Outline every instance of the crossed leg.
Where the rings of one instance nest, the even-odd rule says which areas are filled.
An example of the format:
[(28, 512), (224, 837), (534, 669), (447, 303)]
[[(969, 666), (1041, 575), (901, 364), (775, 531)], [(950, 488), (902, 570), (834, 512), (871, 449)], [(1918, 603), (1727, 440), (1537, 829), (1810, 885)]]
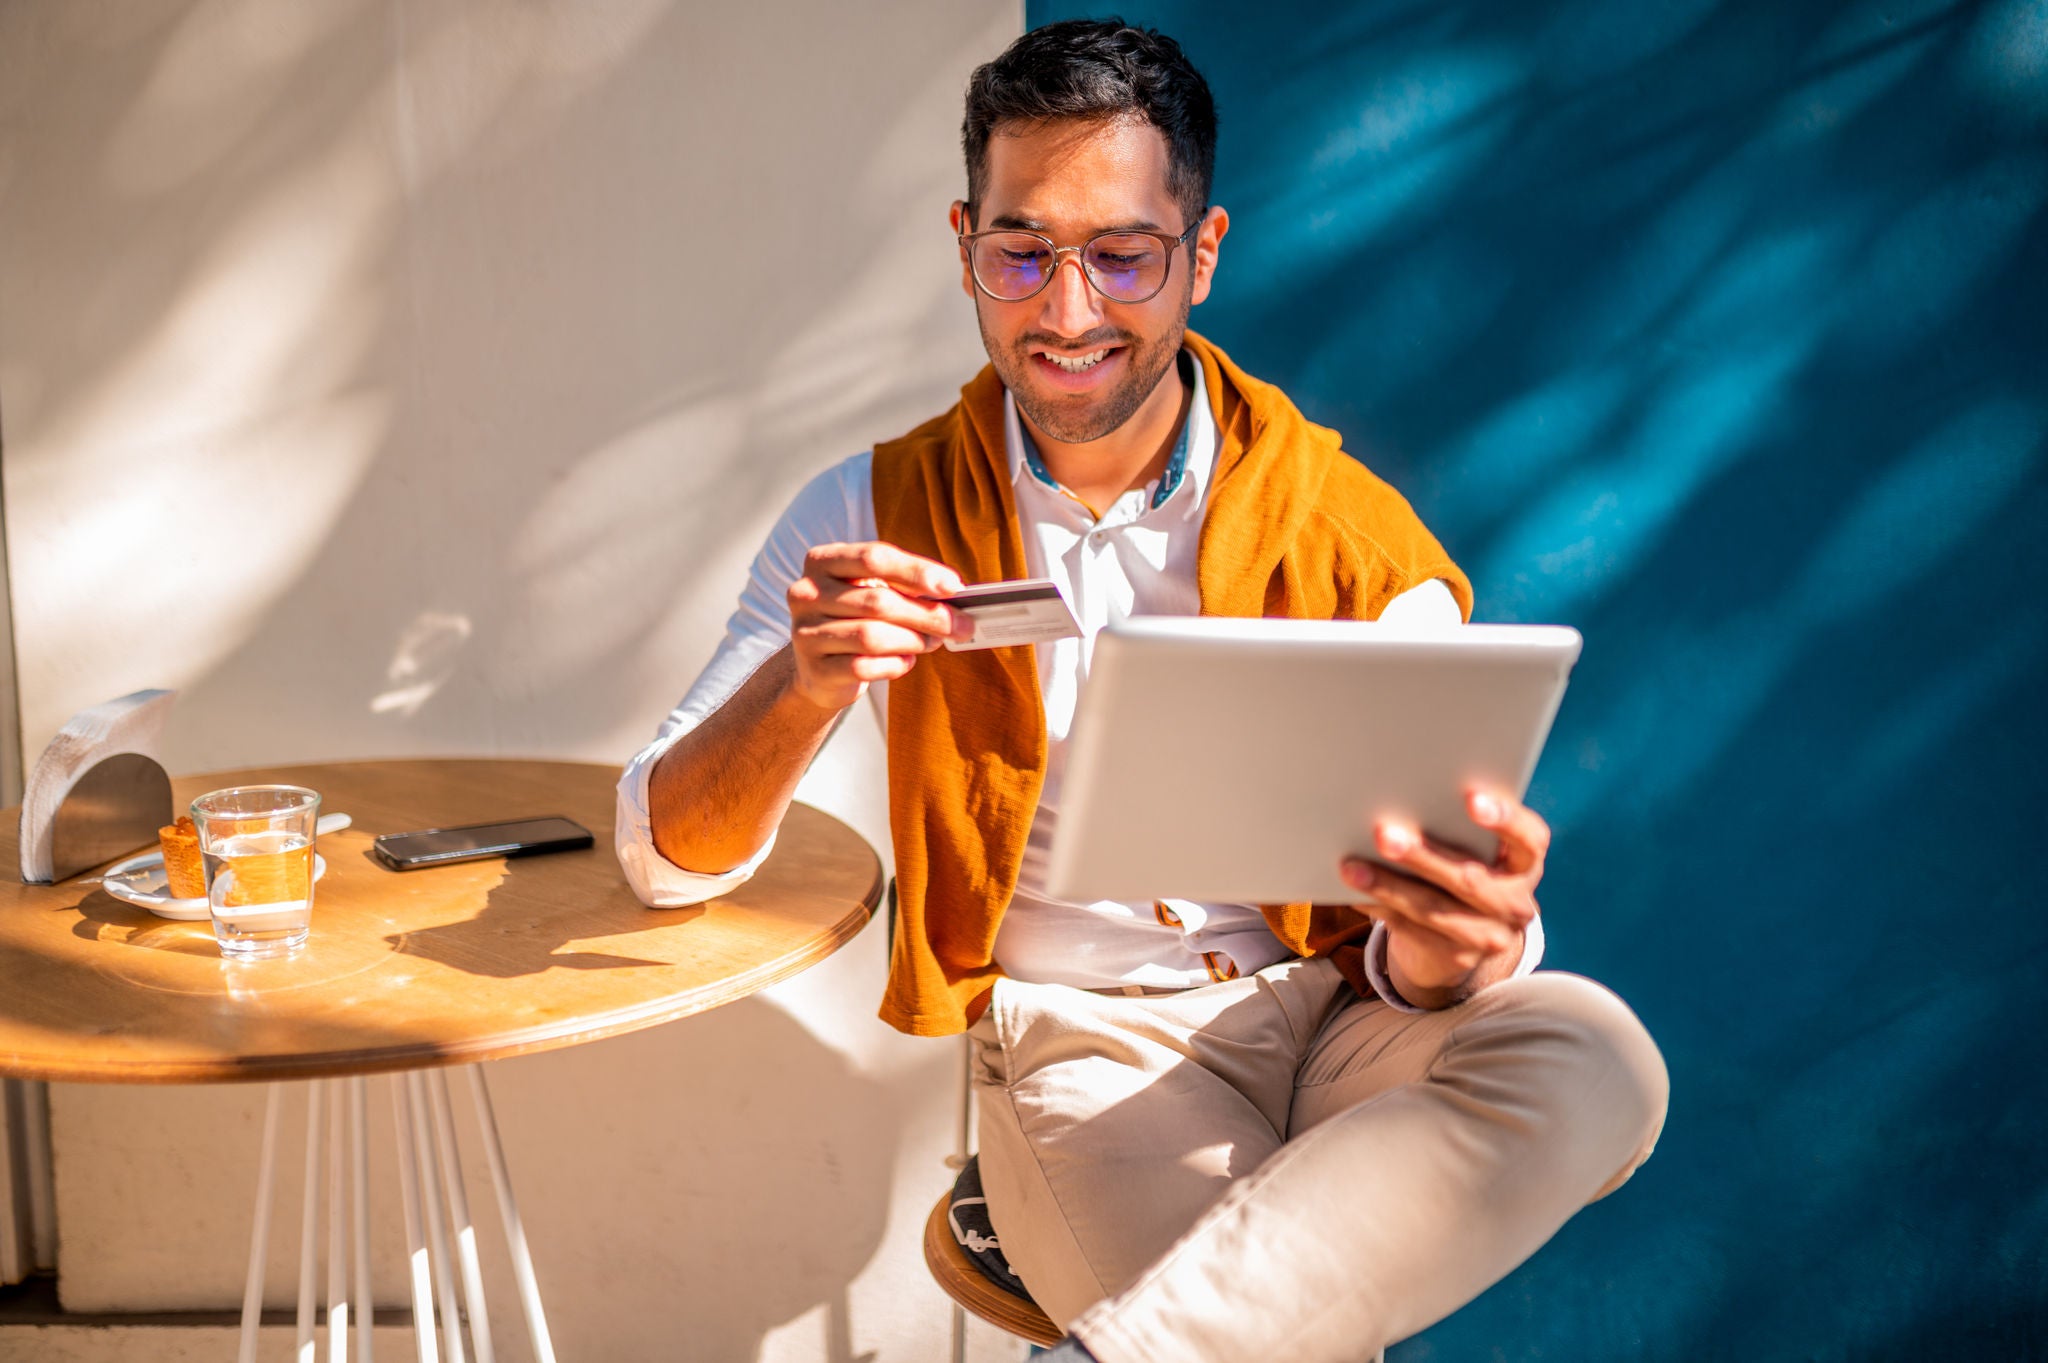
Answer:
[(1158, 999), (1111, 998), (1006, 982), (975, 1032), (984, 1181), (1006, 1254), (1044, 1309), (1107, 1363), (1273, 1357), (1312, 1363), (1360, 1359), (1454, 1311), (1531, 1254), (1583, 1205), (1619, 1185), (1649, 1153), (1661, 1128), (1668, 1083), (1661, 1057), (1633, 1014), (1606, 989), (1576, 976), (1545, 972), (1496, 986), (1459, 1008), (1419, 1016), (1351, 998), (1326, 962), (1291, 962), (1248, 979)]

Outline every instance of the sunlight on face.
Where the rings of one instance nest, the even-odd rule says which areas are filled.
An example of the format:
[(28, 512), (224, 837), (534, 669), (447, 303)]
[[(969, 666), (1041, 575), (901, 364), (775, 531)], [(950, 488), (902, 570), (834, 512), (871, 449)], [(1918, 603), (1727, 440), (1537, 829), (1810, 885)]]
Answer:
[[(978, 321), (990, 360), (1026, 418), (1054, 441), (1080, 443), (1099, 439), (1122, 427), (1151, 395), (1179, 350), (1194, 294), (1189, 252), (1177, 248), (1166, 285), (1157, 296), (1141, 304), (1115, 303), (1095, 291), (1069, 256), (1044, 291), (1022, 302), (1001, 302), (974, 290)], [(1105, 122), (1064, 121), (1011, 131), (1000, 129), (989, 142), (985, 202), (978, 206), (973, 229), (1020, 228), (1047, 236), (1060, 246), (1079, 246), (1097, 233), (1120, 228), (1179, 234), (1188, 224), (1167, 185), (1168, 143), (1152, 125), (1128, 119)], [(1052, 356), (1089, 367), (1070, 374)]]

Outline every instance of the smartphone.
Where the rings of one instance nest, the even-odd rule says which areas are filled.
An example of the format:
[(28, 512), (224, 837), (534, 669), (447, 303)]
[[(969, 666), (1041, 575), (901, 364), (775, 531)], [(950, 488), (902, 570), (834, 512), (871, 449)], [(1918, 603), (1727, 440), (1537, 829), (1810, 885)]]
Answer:
[(592, 847), (594, 839), (589, 830), (562, 816), (549, 816), (483, 824), (382, 835), (374, 839), (372, 851), (378, 861), (394, 872), (493, 857), (514, 857)]

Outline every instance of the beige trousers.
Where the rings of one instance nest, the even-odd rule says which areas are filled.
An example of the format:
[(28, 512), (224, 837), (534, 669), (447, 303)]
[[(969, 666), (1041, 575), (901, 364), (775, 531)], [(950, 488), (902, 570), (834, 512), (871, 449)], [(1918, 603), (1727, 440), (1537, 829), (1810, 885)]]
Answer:
[(1160, 997), (1123, 997), (1003, 980), (973, 1031), (982, 1179), (1003, 1251), (1043, 1309), (1106, 1363), (1355, 1362), (1451, 1313), (1532, 1254), (1581, 1206), (1618, 1186), (1649, 1154), (1662, 1125), (1669, 1080), (1657, 1049), (1631, 1011), (1608, 990), (1578, 976), (1542, 972), (1492, 987), (1458, 1008), (1417, 1016), (1356, 998), (1327, 961), (1289, 961), (1247, 978)]

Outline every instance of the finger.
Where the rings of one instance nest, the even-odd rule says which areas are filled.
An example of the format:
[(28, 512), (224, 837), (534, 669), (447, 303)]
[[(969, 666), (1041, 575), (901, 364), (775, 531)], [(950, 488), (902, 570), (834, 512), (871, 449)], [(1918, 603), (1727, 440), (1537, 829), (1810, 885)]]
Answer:
[(909, 595), (874, 578), (859, 583), (826, 589), (816, 601), (813, 613), (832, 617), (877, 619), (941, 638), (961, 633), (968, 616), (957, 608)]
[(822, 580), (807, 575), (794, 580), (786, 594), (789, 616), (796, 631), (834, 619), (875, 618), (938, 637), (970, 637), (972, 626), (965, 613), (956, 608), (907, 594), (874, 578), (850, 582), (827, 575)]
[(1382, 820), (1375, 829), (1376, 847), (1381, 858), (1413, 876), (1429, 882), (1476, 911), (1518, 928), (1524, 926), (1537, 914), (1532, 883), (1529, 877), (1491, 866), (1459, 850), (1419, 834), (1413, 827), (1394, 820)]
[(1466, 950), (1442, 934), (1429, 927), (1396, 914), (1389, 913), (1384, 915), (1389, 921), (1390, 932), (1394, 931), (1393, 923), (1399, 922), (1398, 934), (1410, 938), (1415, 944), (1438, 954), (1449, 956), (1455, 954), (1462, 956)]
[(1407, 957), (1412, 966), (1415, 950), (1436, 961), (1448, 964), (1456, 975), (1467, 976), (1486, 961), (1487, 953), (1462, 946), (1436, 932), (1408, 920), (1389, 917), (1389, 966), (1397, 954)]
[(805, 575), (831, 577), (844, 581), (877, 580), (916, 596), (941, 597), (957, 594), (965, 586), (957, 573), (943, 564), (922, 557), (880, 540), (855, 544), (833, 544), (814, 547), (806, 554)]
[(1368, 903), (1387, 916), (1434, 933), (1461, 948), (1490, 954), (1508, 950), (1520, 934), (1520, 927), (1475, 911), (1435, 886), (1384, 867), (1371, 866), (1355, 857), (1343, 863), (1347, 881), (1370, 896)]
[(897, 679), (912, 670), (918, 660), (917, 656), (891, 655), (836, 654), (817, 657), (806, 664), (817, 681), (832, 685), (844, 685)]
[(913, 656), (928, 652), (940, 645), (940, 641), (929, 635), (884, 621), (864, 619), (830, 619), (819, 624), (803, 626), (793, 631), (793, 637), (802, 648), (817, 657), (850, 654), (869, 656)]
[(1427, 932), (1461, 955), (1469, 953), (1478, 958), (1502, 955), (1513, 949), (1519, 933), (1504, 924), (1469, 913), (1432, 914), (1414, 901), (1439, 893), (1424, 886), (1379, 892), (1375, 900), (1390, 923), (1398, 924), (1402, 932)]
[(908, 673), (917, 663), (919, 655), (830, 654), (814, 657), (806, 665), (817, 679), (832, 683), (861, 682), (895, 679)]
[(865, 682), (882, 681), (893, 681), (909, 673), (916, 666), (917, 658), (913, 656), (887, 656), (855, 655), (846, 659), (846, 664), (852, 676), (857, 680)]
[(1467, 796), (1468, 813), (1476, 824), (1496, 834), (1500, 847), (1498, 862), (1503, 869), (1523, 873), (1539, 868), (1544, 861), (1551, 841), (1551, 830), (1546, 821), (1527, 806), (1492, 790), (1474, 788)]

